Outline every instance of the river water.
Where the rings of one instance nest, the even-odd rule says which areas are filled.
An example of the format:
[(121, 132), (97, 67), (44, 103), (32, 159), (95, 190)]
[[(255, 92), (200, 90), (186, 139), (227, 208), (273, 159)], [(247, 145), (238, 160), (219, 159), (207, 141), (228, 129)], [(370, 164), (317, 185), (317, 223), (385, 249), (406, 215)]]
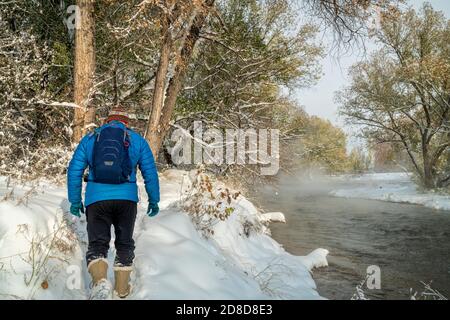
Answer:
[(287, 224), (271, 223), (272, 237), (283, 245), (288, 252), (297, 255), (305, 255), (319, 247), (330, 250), (328, 267), (312, 270), (320, 295), (330, 299), (350, 299), (355, 292), (355, 287), (366, 277), (367, 267), (373, 265), (379, 266), (381, 273), (381, 289), (369, 289), (365, 286), (365, 296), (371, 299), (409, 299), (411, 289), (420, 293), (424, 288), (420, 281), (428, 283), (432, 281), (431, 287), (438, 290), (448, 298), (450, 294), (450, 212), (430, 209), (421, 206), (372, 200), (338, 198), (329, 196), (328, 192), (335, 188), (348, 187), (348, 182), (331, 181), (325, 178), (302, 181), (301, 178), (281, 177), (278, 185), (261, 187), (252, 197), (267, 211), (281, 211), (286, 215)]

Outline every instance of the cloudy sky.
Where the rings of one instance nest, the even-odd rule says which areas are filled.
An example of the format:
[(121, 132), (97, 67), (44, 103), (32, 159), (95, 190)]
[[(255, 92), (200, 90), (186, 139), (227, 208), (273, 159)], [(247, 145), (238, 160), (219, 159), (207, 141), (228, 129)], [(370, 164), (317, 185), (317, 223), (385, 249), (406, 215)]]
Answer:
[[(319, 116), (328, 119), (339, 126), (343, 126), (343, 121), (337, 117), (337, 106), (334, 102), (334, 96), (335, 92), (345, 86), (348, 81), (347, 71), (350, 66), (362, 58), (361, 54), (357, 52), (353, 52), (336, 58), (334, 54), (329, 54), (322, 60), (323, 70), (323, 76), (316, 86), (296, 92), (296, 98), (309, 114)], [(408, 0), (408, 3), (417, 9), (421, 7), (424, 2), (428, 2), (432, 4), (433, 8), (444, 12), (447, 17), (450, 18), (450, 0), (431, 0), (427, 1), (415, 0)], [(358, 143), (355, 139), (350, 139), (350, 146)], [(351, 133), (351, 128), (345, 128), (348, 133)], [(369, 48), (374, 46), (368, 43)]]

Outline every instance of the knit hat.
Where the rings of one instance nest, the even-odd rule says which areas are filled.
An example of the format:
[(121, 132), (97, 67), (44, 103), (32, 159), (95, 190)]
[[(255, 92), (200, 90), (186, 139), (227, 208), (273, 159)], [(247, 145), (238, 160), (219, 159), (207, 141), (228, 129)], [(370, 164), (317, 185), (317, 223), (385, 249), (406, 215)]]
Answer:
[(106, 120), (107, 123), (112, 121), (115, 120), (119, 121), (123, 123), (128, 126), (128, 124), (130, 120), (129, 115), (122, 107), (118, 106), (117, 106), (110, 110), (110, 111)]

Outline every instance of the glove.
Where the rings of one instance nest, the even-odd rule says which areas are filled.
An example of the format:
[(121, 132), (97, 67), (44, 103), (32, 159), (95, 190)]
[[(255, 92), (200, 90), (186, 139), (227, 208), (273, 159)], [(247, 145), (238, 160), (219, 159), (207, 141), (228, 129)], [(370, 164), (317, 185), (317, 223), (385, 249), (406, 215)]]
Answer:
[(84, 213), (84, 207), (82, 203), (83, 202), (78, 202), (80, 203), (75, 203), (71, 204), (70, 211), (71, 214), (78, 217), (81, 217), (80, 212), (83, 213)]
[(149, 217), (153, 217), (157, 215), (159, 212), (159, 208), (158, 203), (155, 203), (149, 202), (149, 205), (147, 210), (147, 214)]

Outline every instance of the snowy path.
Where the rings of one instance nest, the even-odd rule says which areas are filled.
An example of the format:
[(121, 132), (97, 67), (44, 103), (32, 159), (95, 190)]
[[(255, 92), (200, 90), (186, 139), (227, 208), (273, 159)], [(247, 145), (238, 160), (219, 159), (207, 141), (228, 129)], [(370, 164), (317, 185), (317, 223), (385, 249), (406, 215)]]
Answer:
[[(242, 223), (250, 219), (260, 219), (260, 215), (251, 203), (241, 196), (235, 205), (236, 210), (228, 220), (217, 224), (214, 236), (206, 239), (196, 229), (189, 216), (176, 206), (187, 172), (172, 171), (161, 176), (161, 213), (152, 219), (145, 215), (146, 195), (141, 195), (142, 200), (139, 206), (135, 232), (136, 248), (135, 270), (132, 274), (133, 291), (129, 299), (320, 299), (310, 274), (312, 268), (326, 265), (326, 250), (319, 249), (304, 257), (290, 255), (268, 235), (262, 232), (254, 232), (248, 237), (242, 234)], [(89, 277), (84, 264), (84, 255), (87, 244), (86, 223), (84, 215), (81, 220), (70, 216), (64, 188), (42, 184), (31, 192), (29, 187), (7, 186), (4, 178), (0, 183), (0, 197), (7, 197), (0, 204), (0, 299), (86, 299), (89, 291)], [(112, 238), (109, 259), (111, 263), (115, 252)], [(113, 273), (111, 269), (108, 276), (113, 280)]]

